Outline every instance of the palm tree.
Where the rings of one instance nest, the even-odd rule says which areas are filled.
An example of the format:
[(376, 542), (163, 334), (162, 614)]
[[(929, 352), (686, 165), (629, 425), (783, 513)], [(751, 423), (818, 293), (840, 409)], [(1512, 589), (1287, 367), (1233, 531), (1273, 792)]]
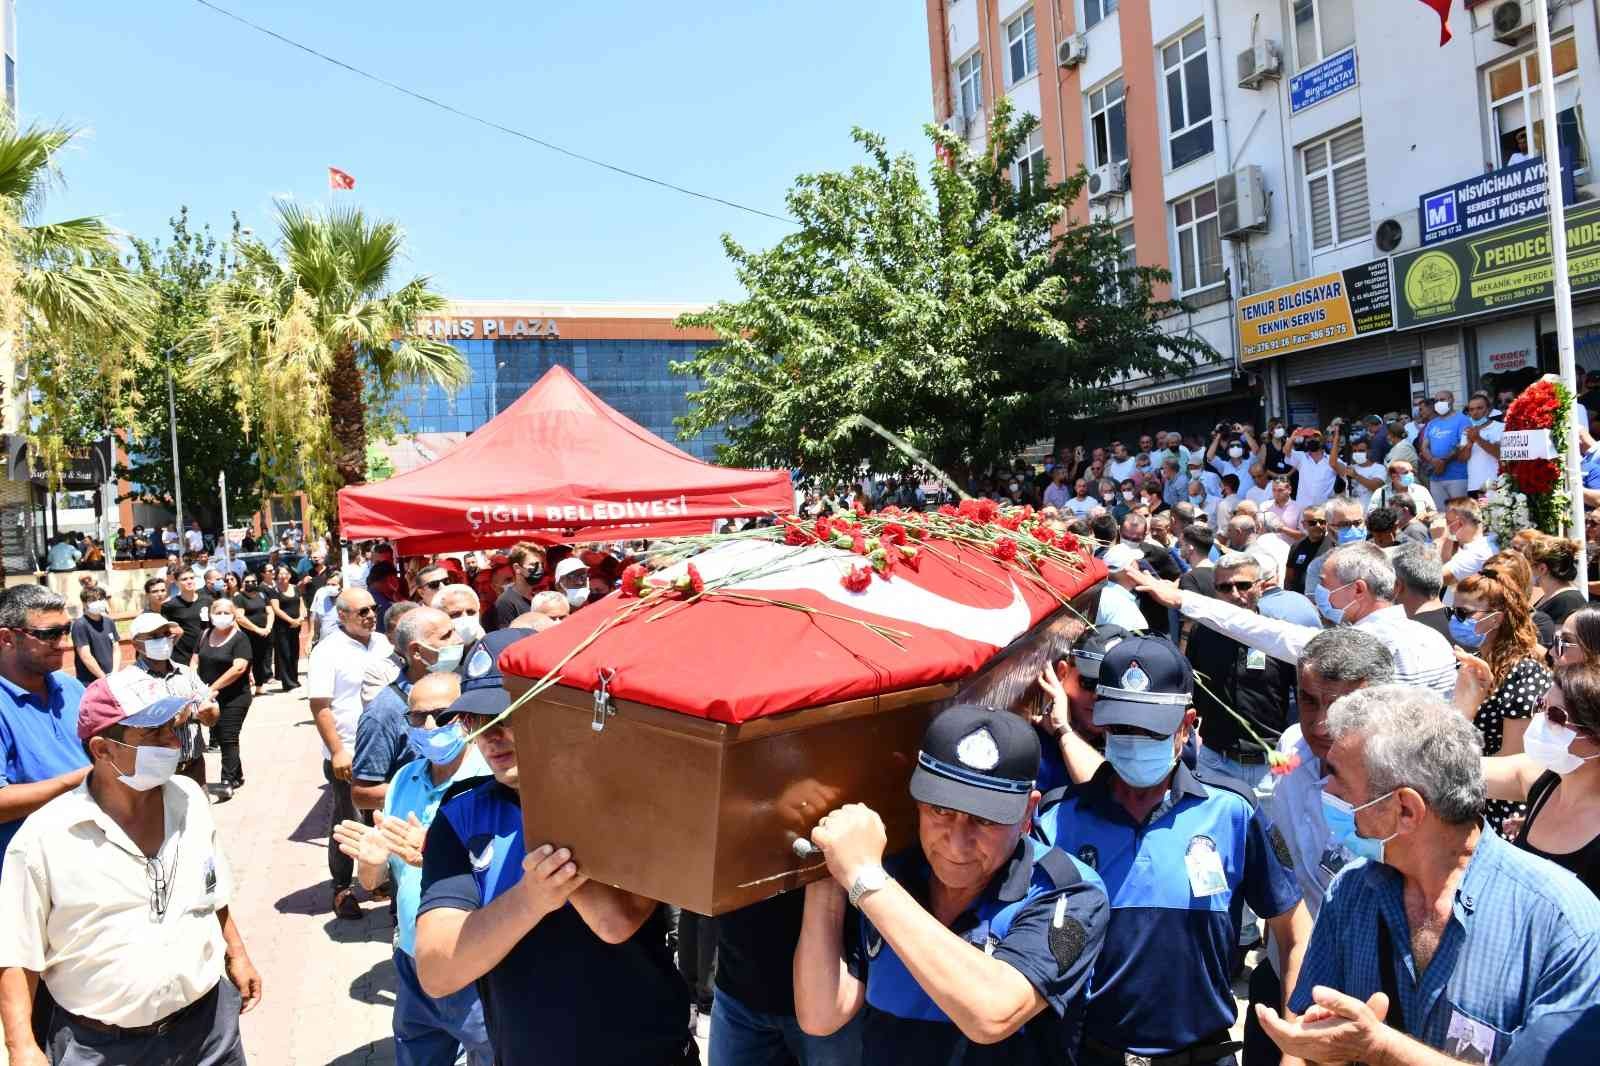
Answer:
[(71, 129), (35, 126), (17, 131), (6, 117), (0, 119), (0, 336), (14, 361), (19, 396), (31, 396), (30, 409), (18, 429), (28, 430), (38, 461), (58, 476), (70, 447), (100, 436), (107, 425), (122, 424), (130, 376), (128, 356), (144, 344), (154, 306), (149, 288), (120, 262), (116, 231), (98, 218), (86, 217), (54, 222), (37, 221), (55, 178), (54, 157), (76, 136)]
[(403, 246), (403, 233), (394, 221), (370, 218), (357, 208), (314, 213), (292, 203), (278, 202), (276, 249), (252, 237), (237, 242), (237, 272), (212, 290), (210, 322), (194, 333), (184, 347), (193, 354), (192, 375), (227, 373), (239, 387), (261, 436), (264, 468), (271, 480), (303, 484), (314, 505), (336, 522), (336, 489), (365, 481), (368, 410), (403, 383), (430, 382), (449, 389), (459, 388), (470, 376), (466, 361), (450, 343), (417, 333), (419, 318), (444, 311), (447, 302), (422, 275), (391, 287)]

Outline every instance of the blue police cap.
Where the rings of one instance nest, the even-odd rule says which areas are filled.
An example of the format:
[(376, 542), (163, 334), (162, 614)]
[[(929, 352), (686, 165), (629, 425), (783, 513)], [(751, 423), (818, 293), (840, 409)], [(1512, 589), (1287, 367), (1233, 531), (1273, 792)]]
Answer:
[(1192, 669), (1182, 652), (1164, 637), (1133, 636), (1118, 643), (1107, 652), (1101, 666), (1092, 719), (1095, 726), (1128, 725), (1167, 735), (1176, 733), (1192, 700), (1194, 681)]

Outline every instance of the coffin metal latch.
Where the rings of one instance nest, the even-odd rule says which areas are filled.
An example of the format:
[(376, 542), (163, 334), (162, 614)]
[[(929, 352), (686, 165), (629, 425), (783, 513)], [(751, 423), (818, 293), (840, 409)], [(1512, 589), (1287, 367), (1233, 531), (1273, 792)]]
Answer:
[(592, 731), (599, 733), (604, 730), (607, 718), (615, 715), (616, 711), (611, 702), (608, 687), (615, 674), (615, 670), (599, 670), (597, 677), (597, 686), (593, 698), (593, 716), (591, 724)]

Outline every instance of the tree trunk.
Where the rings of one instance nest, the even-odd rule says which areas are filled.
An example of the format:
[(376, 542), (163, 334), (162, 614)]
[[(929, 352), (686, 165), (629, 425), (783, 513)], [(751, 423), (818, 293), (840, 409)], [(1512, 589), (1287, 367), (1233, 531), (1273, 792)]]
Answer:
[[(326, 378), (331, 429), (335, 447), (334, 463), (340, 487), (365, 483), (367, 434), (365, 426), (364, 377), (354, 346), (346, 346), (337, 352)], [(334, 544), (340, 536), (336, 498), (328, 520)]]

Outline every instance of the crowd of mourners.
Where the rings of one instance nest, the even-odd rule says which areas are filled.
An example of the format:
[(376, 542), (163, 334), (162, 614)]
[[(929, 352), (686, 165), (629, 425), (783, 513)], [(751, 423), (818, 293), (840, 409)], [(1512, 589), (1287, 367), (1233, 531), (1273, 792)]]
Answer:
[[(385, 545), (356, 545), (342, 567), (314, 543), (298, 566), (270, 557), (259, 571), (191, 550), (148, 586), (129, 661), (107, 660), (80, 623), (104, 616), (103, 594), (87, 579), (81, 617), (41, 585), (0, 592), (0, 914), (0, 1015), (12, 1064), (244, 1062), (237, 1020), (264, 988), (228, 908), (233, 882), (208, 807), (245, 786), (241, 728), (253, 694), (304, 685), (329, 790), (328, 905), (343, 920), (387, 902), (395, 915), (395, 1050), (400, 1063), (689, 1064), (721, 1066), (911, 1064), (1591, 1063), (1600, 1041), (1600, 611), (1589, 605), (1580, 542), (1526, 530), (1501, 543), (1485, 528), (1480, 496), (1497, 472), (1503, 396), (1436, 393), (1420, 411), (1323, 426), (1217, 424), (1207, 440), (1170, 432), (1066, 446), (1041, 470), (1025, 463), (972, 482), (969, 491), (1031, 507), (1090, 546), (1109, 572), (1092, 615), (1066, 627), (1017, 707), (953, 703), (932, 716), (913, 762), (885, 761), (916, 801), (916, 846), (890, 854), (880, 811), (834, 796), (809, 837), (825, 877), (712, 920), (591, 880), (560, 841), (523, 840), (517, 752), (498, 658), (511, 643), (583, 617), (643, 546), (549, 547), (524, 542), (496, 555), (398, 557)], [(802, 511), (934, 506), (918, 481), (869, 479), (804, 500)], [(1600, 500), (1600, 452), (1583, 433), (1586, 481)], [(203, 753), (218, 744), (223, 780), (207, 784)], [(70, 647), (78, 676), (57, 669)]]

